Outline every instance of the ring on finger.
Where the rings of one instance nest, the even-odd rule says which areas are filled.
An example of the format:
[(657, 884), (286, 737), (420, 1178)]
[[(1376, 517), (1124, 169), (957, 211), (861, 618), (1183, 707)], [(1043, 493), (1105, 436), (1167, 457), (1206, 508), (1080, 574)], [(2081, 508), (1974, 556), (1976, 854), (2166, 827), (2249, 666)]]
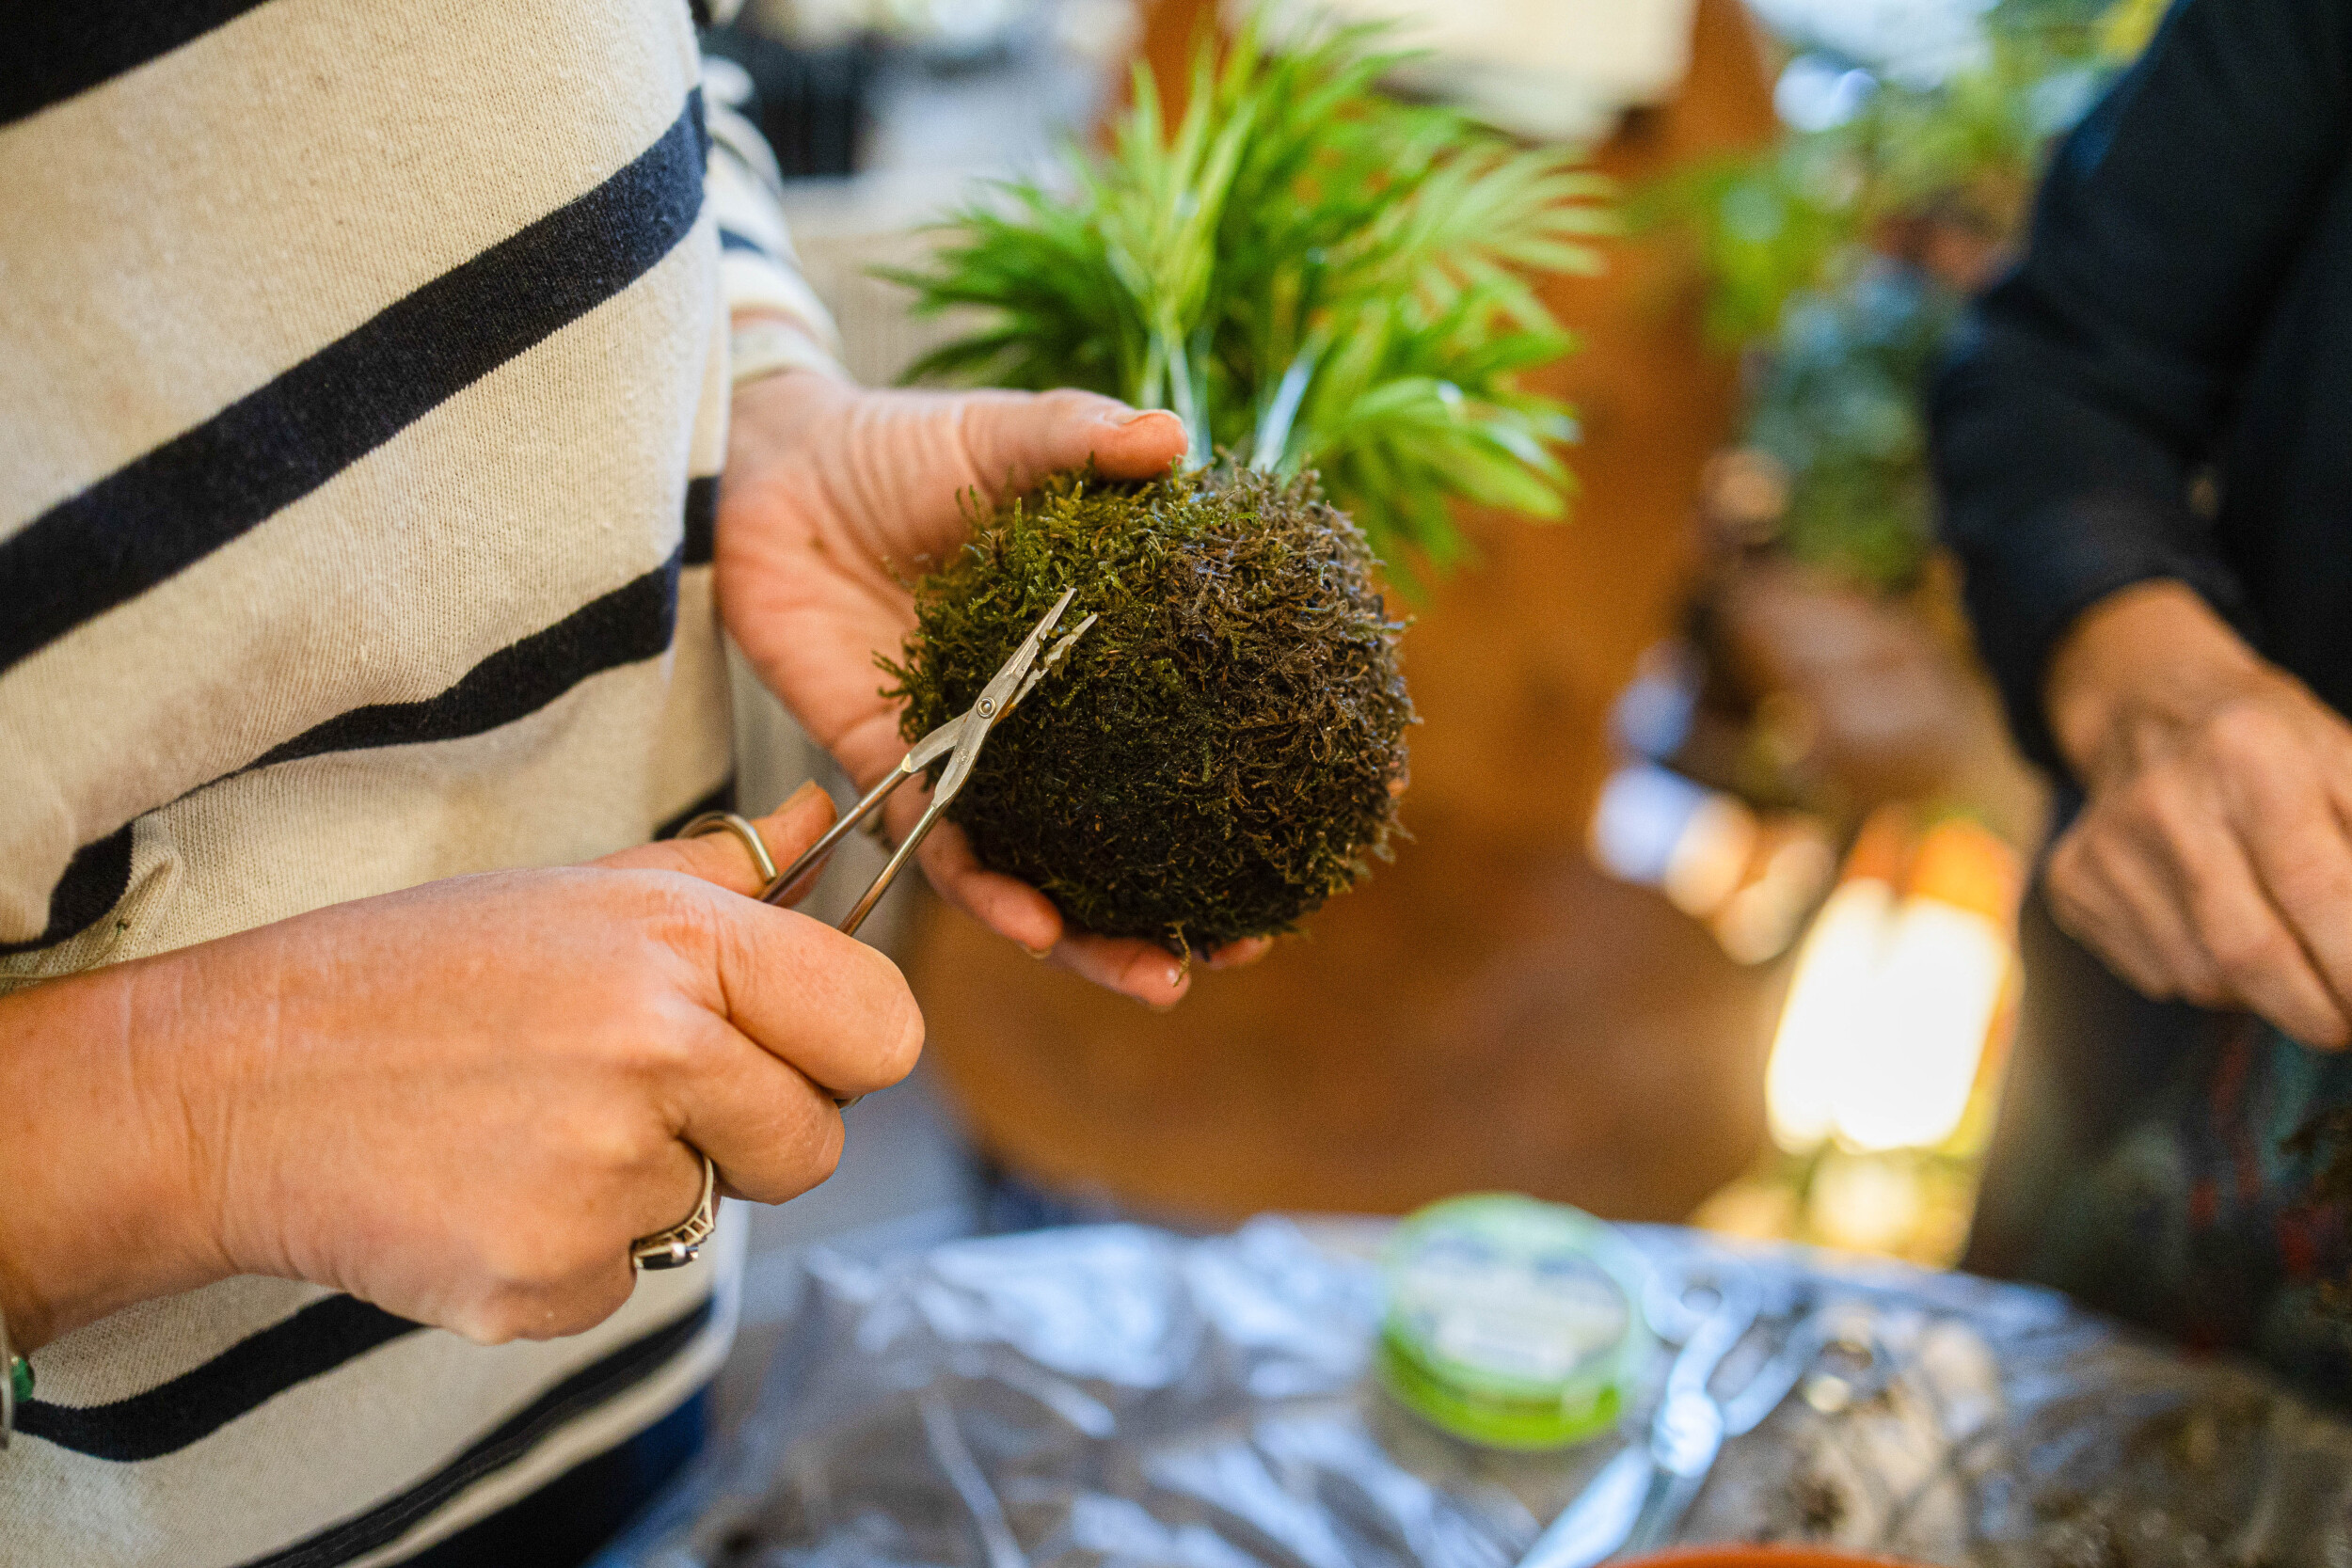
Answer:
[(694, 1261), (700, 1250), (717, 1229), (716, 1170), (710, 1157), (696, 1150), (702, 1168), (701, 1191), (693, 1211), (678, 1224), (631, 1243), (630, 1256), (633, 1268), (638, 1271), (671, 1270)]
[(732, 834), (741, 842), (752, 857), (761, 888), (772, 886), (779, 875), (779, 869), (755, 825), (740, 815), (726, 811), (711, 811), (696, 816), (678, 830), (677, 838), (698, 837), (723, 831)]

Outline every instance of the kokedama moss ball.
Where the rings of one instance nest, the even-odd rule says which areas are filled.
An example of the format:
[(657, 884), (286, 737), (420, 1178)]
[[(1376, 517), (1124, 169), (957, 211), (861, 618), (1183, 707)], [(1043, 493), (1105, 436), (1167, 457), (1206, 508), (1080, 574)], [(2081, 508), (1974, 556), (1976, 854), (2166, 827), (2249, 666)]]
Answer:
[(1155, 938), (1177, 951), (1285, 930), (1385, 858), (1407, 761), (1403, 733), (1414, 717), (1398, 664), (1399, 624), (1387, 619), (1363, 535), (1304, 478), (1289, 481), (1231, 469), (1135, 484), (1068, 474), (980, 520), (966, 549), (915, 587), (918, 630), (902, 665), (882, 661), (907, 700), (903, 732), (912, 740), (972, 705), (985, 683), (1067, 587), (1078, 590), (1055, 635), (1095, 612), (1101, 619), (992, 736), (948, 816), (966, 829), (983, 863), (1042, 888), (1074, 926), (1104, 934)]

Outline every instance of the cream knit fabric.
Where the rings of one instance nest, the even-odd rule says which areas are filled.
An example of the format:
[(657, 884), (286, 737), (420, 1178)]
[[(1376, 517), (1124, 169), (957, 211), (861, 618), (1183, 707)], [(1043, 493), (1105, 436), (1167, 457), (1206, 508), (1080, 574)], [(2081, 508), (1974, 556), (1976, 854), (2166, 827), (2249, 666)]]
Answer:
[[(202, 0), (172, 7), (86, 0), (41, 19), (0, 86), (0, 990), (199, 941), (331, 903), (477, 869), (569, 863), (644, 840), (723, 790), (731, 762), (708, 560), (726, 406), (729, 301), (830, 330), (794, 269), (755, 135), (699, 94), (700, 61), (684, 0)], [(656, 1420), (709, 1376), (730, 1332), (736, 1223), (703, 1265), (645, 1278), (623, 1313), (578, 1339), (483, 1349), (309, 1286), (245, 1278), (133, 1308), (40, 1350), (38, 1392), (0, 1468), (0, 1564), (12, 1568), (394, 1561)]]

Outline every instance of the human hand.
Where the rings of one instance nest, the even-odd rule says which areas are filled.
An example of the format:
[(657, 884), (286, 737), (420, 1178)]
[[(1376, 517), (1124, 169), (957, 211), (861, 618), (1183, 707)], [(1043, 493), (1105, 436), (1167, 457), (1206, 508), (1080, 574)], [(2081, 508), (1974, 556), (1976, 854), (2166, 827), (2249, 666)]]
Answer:
[[(716, 550), (719, 601), (729, 630), (762, 677), (864, 789), (905, 756), (898, 706), (882, 698), (874, 655), (898, 653), (916, 624), (906, 580), (945, 561), (967, 537), (963, 498), (976, 493), (984, 507), (1090, 457), (1105, 476), (1142, 479), (1164, 471), (1185, 449), (1185, 432), (1172, 414), (1136, 411), (1093, 393), (869, 391), (807, 371), (756, 380), (736, 393)], [(981, 867), (962, 830), (943, 822), (926, 839), (918, 857), (941, 895), (1034, 954), (1154, 1006), (1172, 1006), (1190, 986), (1187, 971), (1155, 943), (1068, 931), (1051, 901), (1031, 886)], [(925, 804), (925, 791), (910, 785), (892, 800), (885, 821), (894, 837), (908, 831)], [(1207, 955), (1212, 968), (1250, 961), (1271, 944), (1254, 938)]]
[(2053, 732), (2089, 794), (2084, 811), (2053, 849), (2047, 880), (2053, 912), (2061, 925), (2147, 996), (2255, 1011), (2303, 1043), (2336, 1050), (2352, 1041), (2352, 726), (2290, 676), (2258, 657), (2195, 594), (2177, 583), (2153, 583), (2119, 593), (2086, 614), (2054, 657), (2048, 692)]
[[(890, 959), (816, 921), (754, 901), (752, 859), (731, 836), (638, 847), (588, 866), (458, 878), (323, 910), (227, 938), (39, 988), (0, 1004), (0, 1307), (28, 1345), (132, 1302), (238, 1273), (315, 1281), (485, 1342), (577, 1333), (610, 1316), (632, 1292), (629, 1242), (675, 1224), (691, 1210), (707, 1152), (731, 1194), (778, 1203), (825, 1180), (844, 1138), (834, 1096), (880, 1089), (909, 1071), (922, 1045), (922, 1018)], [(812, 785), (760, 824), (775, 858), (787, 862), (832, 822), (832, 802)]]

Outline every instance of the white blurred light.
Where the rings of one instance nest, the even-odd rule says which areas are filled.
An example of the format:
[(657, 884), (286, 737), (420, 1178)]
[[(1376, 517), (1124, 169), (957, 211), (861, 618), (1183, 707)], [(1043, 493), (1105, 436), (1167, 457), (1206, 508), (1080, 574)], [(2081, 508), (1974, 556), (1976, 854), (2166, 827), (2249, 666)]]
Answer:
[(1842, 1146), (1865, 1151), (1935, 1147), (1952, 1135), (1965, 1112), (2010, 961), (2007, 936), (1992, 918), (1936, 899), (1917, 896), (1897, 901), (1887, 882), (1859, 878), (1839, 887), (1823, 909), (1803, 945), (1767, 1071), (1768, 1117), (1776, 1143), (1800, 1153), (1835, 1137)]
[(1932, 87), (1955, 72), (1984, 61), (1989, 52), (1983, 18), (1994, 0), (1750, 0), (1751, 7), (1774, 34), (1801, 52), (1817, 51), (1865, 65), (1880, 74), (1918, 87)]
[(1864, 70), (1845, 68), (1818, 55), (1801, 55), (1789, 62), (1774, 87), (1774, 108), (1782, 121), (1801, 132), (1822, 132), (1850, 120), (1878, 86), (1875, 78)]
[(1610, 874), (1638, 885), (1659, 887), (1680, 911), (1702, 919), (1711, 915), (1740, 884), (1756, 848), (1761, 829), (1754, 812), (1735, 798), (1708, 789), (1666, 768), (1646, 763), (1632, 763), (1618, 768), (1603, 784), (1590, 827), (1590, 846), (1596, 862)]
[(1966, 1107), (2010, 959), (2003, 933), (1986, 917), (1930, 898), (1906, 899), (1894, 919), (1877, 976), (1878, 1010), (1875, 1037), (1853, 1051), (1851, 1077), (1840, 1097), (1837, 1130), (1843, 1141), (1865, 1150), (1934, 1147), (1957, 1131)]
[(1637, 885), (1657, 887), (1664, 881), (1677, 848), (1692, 820), (1707, 801), (1708, 791), (1668, 769), (1644, 762), (1620, 768), (1605, 781), (1597, 800), (1590, 832), (1592, 850), (1597, 863), (1612, 875)]
[(1869, 1038), (1877, 998), (1876, 975), (1883, 938), (1894, 906), (1893, 889), (1878, 879), (1854, 879), (1836, 889), (1821, 910), (1802, 946), (1767, 1069), (1767, 1106), (1772, 1135), (1783, 1148), (1801, 1152), (1819, 1146), (1838, 1132), (1842, 1089), (1857, 1043)]

